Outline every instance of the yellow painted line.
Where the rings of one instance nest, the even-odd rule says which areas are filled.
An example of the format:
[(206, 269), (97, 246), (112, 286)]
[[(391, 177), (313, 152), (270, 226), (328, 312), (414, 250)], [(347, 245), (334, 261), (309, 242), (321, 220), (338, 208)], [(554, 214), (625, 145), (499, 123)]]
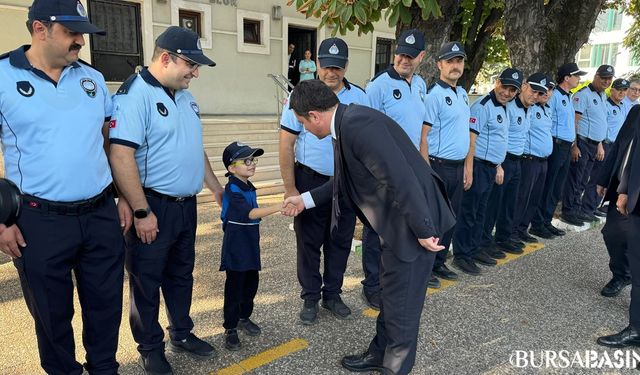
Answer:
[(303, 339), (294, 339), (290, 341), (260, 353), (220, 370), (211, 372), (210, 375), (234, 375), (245, 374), (269, 363), (293, 353), (306, 349), (309, 345), (308, 341)]
[[(527, 244), (523, 250), (525, 251), (521, 254), (514, 254), (506, 253), (506, 258), (497, 260), (497, 266), (502, 265), (512, 261), (521, 257), (532, 253), (541, 249), (545, 247), (543, 243), (534, 243), (532, 244)], [(452, 281), (441, 279), (440, 278), (441, 286), (439, 289), (435, 289), (429, 288), (427, 291), (427, 295), (432, 295), (457, 284), (459, 281)], [(369, 308), (366, 309), (362, 311), (362, 315), (366, 317), (373, 318), (377, 318), (379, 311)]]

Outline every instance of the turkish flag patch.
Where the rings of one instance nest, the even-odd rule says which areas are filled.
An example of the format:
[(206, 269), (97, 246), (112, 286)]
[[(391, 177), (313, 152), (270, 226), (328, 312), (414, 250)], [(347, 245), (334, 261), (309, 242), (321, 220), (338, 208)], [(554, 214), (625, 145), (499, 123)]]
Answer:
[(113, 119), (109, 121), (109, 128), (116, 128), (116, 121), (117, 120)]
[(473, 117), (471, 117), (469, 121), (470, 123), (475, 124), (477, 122), (477, 118)]
[(574, 97), (574, 101), (577, 102), (579, 102), (579, 97)]

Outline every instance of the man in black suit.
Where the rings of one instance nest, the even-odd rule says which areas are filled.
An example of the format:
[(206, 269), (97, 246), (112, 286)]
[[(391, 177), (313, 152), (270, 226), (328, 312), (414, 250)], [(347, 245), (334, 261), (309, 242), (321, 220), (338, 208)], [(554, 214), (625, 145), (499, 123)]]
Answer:
[(408, 374), (412, 369), (415, 359), (420, 317), (436, 252), (444, 248), (439, 243), (439, 237), (455, 225), (455, 218), (442, 182), (422, 157), (402, 128), (390, 118), (380, 112), (364, 106), (340, 104), (334, 93), (319, 80), (300, 82), (291, 95), (290, 106), (306, 129), (321, 139), (331, 134), (334, 141), (334, 178), (316, 189), (284, 200), (289, 214), (295, 214), (305, 209), (310, 209), (324, 202), (333, 202), (332, 217), (332, 231), (340, 214), (338, 195), (343, 193), (362, 221), (370, 225), (380, 236), (382, 242), (381, 283), (382, 290), (380, 312), (377, 321), (376, 334), (365, 353), (342, 358), (342, 366), (352, 371), (380, 371), (386, 374)]
[(607, 219), (606, 229), (610, 232), (609, 237), (614, 237), (616, 233), (622, 239), (613, 243), (610, 239), (606, 243), (612, 259), (627, 257), (631, 274), (631, 301), (629, 311), (629, 325), (624, 329), (616, 334), (599, 337), (597, 343), (604, 346), (613, 347), (640, 346), (640, 252), (636, 245), (628, 246), (628, 244), (638, 244), (640, 240), (640, 205), (638, 201), (640, 194), (640, 149), (637, 145), (640, 140), (640, 105), (635, 105), (630, 111), (602, 168), (597, 187), (599, 195), (604, 195), (604, 201), (611, 201)]

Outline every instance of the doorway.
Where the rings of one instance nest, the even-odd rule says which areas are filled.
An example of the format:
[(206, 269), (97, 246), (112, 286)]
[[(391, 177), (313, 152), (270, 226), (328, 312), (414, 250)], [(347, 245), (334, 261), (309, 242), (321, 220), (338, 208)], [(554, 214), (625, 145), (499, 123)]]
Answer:
[(293, 69), (288, 69), (288, 77), (291, 81), (293, 85), (296, 85), (299, 81), (300, 74), (298, 69), (300, 61), (304, 59), (304, 50), (310, 50), (312, 54), (312, 58), (315, 62), (317, 49), (317, 30), (315, 29), (304, 28), (289, 26), (288, 29), (288, 44), (286, 45), (294, 44), (295, 46), (291, 59), (295, 60)]

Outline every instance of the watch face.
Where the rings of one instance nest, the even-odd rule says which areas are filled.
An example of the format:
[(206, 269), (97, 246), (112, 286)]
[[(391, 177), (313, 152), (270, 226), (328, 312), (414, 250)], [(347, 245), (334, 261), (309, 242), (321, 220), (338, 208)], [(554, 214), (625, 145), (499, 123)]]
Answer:
[(139, 219), (146, 218), (148, 215), (148, 210), (144, 209), (141, 209), (134, 211), (134, 216)]

